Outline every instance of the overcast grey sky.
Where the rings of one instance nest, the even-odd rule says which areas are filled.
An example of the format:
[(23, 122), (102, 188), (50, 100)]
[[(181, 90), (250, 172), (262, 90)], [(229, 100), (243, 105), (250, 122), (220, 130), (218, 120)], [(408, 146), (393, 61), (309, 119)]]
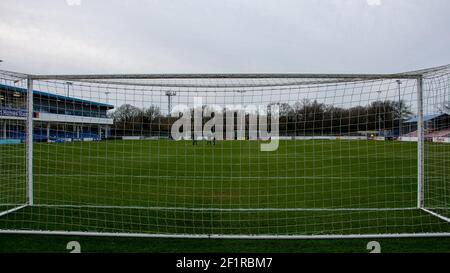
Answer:
[(450, 63), (450, 0), (274, 0), (194, 0), (188, 1), (172, 0), (0, 0), (0, 59), (5, 60), (0, 65), (0, 69), (39, 74), (92, 73), (116, 73), (265, 72), (371, 73), (400, 72)]

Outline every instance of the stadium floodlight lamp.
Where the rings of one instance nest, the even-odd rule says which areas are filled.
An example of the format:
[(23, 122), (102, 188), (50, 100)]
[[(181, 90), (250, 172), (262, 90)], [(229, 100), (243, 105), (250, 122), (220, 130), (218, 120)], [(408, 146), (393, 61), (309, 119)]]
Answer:
[(172, 108), (172, 102), (171, 98), (172, 96), (176, 96), (178, 94), (174, 91), (166, 91), (166, 95), (168, 98), (168, 111), (169, 115), (170, 115)]

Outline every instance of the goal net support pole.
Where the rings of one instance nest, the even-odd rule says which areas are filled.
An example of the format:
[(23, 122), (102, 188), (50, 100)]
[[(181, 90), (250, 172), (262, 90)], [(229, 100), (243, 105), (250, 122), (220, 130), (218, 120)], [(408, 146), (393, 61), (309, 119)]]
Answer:
[(417, 122), (418, 152), (418, 178), (417, 201), (417, 207), (423, 211), (432, 215), (440, 219), (450, 223), (450, 218), (442, 215), (432, 210), (425, 207), (424, 197), (424, 166), (425, 162), (424, 157), (425, 149), (425, 129), (424, 114), (423, 91), (423, 76), (419, 76), (417, 80), (417, 118), (418, 116)]
[(8, 215), (25, 208), (34, 204), (33, 197), (33, 120), (34, 116), (33, 105), (33, 81), (32, 76), (27, 76), (26, 80), (27, 84), (26, 97), (26, 110), (25, 141), (26, 155), (25, 153), (26, 168), (25, 181), (26, 185), (25, 189), (26, 191), (26, 195), (25, 204), (20, 205), (16, 204), (16, 207), (3, 211), (0, 211), (0, 217)]

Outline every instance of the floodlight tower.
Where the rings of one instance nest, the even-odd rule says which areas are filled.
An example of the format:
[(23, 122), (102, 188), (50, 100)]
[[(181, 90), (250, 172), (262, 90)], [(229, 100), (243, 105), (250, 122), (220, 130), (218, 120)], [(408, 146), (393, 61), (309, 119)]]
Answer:
[(106, 96), (106, 103), (109, 104), (109, 94), (112, 92), (107, 91), (105, 92), (104, 92)]
[[(378, 115), (379, 130), (379, 134), (380, 134), (382, 130), (381, 131), (382, 126), (381, 123), (382, 119), (381, 116), (382, 112), (381, 114), (381, 110), (380, 108)], [(380, 99), (381, 92), (383, 91), (379, 90), (377, 92)]]
[(70, 95), (70, 86), (74, 85), (73, 84), (72, 82), (66, 82), (67, 86), (67, 97), (71, 96)]
[(174, 95), (175, 97), (177, 93), (174, 91), (166, 91), (165, 95), (168, 97), (168, 115), (170, 116), (172, 108), (172, 98)]
[(244, 99), (243, 95), (244, 97), (243, 93), (244, 95), (247, 91), (244, 89), (240, 90), (236, 90), (235, 92), (240, 94), (241, 103), (244, 104)]
[(402, 135), (402, 128), (403, 124), (402, 115), (402, 111), (401, 94), (401, 88), (402, 82), (401, 80), (397, 80), (398, 87), (399, 103), (399, 136), (400, 138)]

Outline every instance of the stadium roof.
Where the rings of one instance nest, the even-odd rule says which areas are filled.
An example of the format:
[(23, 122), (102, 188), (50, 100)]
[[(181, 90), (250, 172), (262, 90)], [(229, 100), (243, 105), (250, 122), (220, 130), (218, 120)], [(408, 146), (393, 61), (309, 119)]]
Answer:
[[(440, 114), (434, 114), (424, 115), (424, 117), (423, 118), (425, 122), (428, 121), (432, 120), (438, 117), (444, 116), (448, 115), (444, 113), (438, 113)], [(416, 123), (418, 122), (418, 118), (417, 116), (415, 117), (410, 119), (404, 122), (407, 123)]]
[[(100, 107), (104, 107), (109, 109), (113, 109), (114, 107), (113, 105), (102, 103), (87, 100), (71, 97), (59, 95), (41, 91), (35, 90), (33, 90), (33, 94), (45, 97), (52, 98), (60, 100), (63, 100), (67, 102), (74, 102), (92, 105)], [(8, 91), (25, 93), (28, 91), (24, 88), (23, 88), (12, 86), (1, 84), (0, 85), (0, 89)]]

